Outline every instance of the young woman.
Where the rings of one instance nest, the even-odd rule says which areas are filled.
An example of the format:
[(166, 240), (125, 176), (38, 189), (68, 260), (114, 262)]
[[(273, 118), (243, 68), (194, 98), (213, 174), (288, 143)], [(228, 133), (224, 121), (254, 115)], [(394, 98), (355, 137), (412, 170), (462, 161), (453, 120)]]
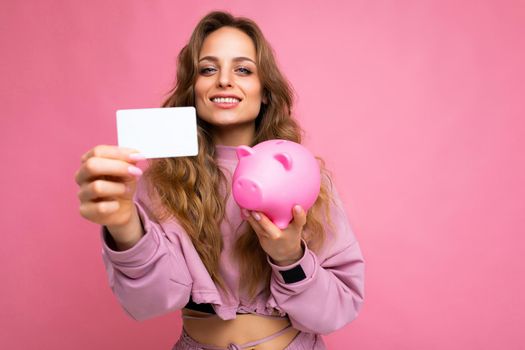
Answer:
[(152, 159), (144, 173), (134, 165), (141, 157), (138, 151), (109, 145), (96, 146), (82, 156), (82, 164), (75, 177), (79, 186), (80, 212), (83, 217), (102, 226), (103, 256), (112, 290), (125, 310), (134, 318), (140, 320), (182, 309), (183, 333), (173, 349), (325, 349), (321, 335), (340, 329), (357, 317), (364, 297), (364, 263), (358, 243), (350, 227), (340, 199), (320, 157), (323, 180), (319, 197), (308, 213), (297, 205), (293, 211), (293, 220), (286, 229), (280, 230), (263, 213), (247, 211), (237, 206), (230, 193), (231, 178), (237, 162), (236, 145), (254, 145), (267, 139), (285, 139), (301, 143), (301, 129), (291, 115), (293, 98), (291, 88), (279, 70), (270, 47), (256, 24), (247, 18), (236, 18), (226, 12), (211, 12), (199, 22), (188, 43), (178, 55), (177, 83), (162, 107), (196, 106), (198, 119), (199, 155), (194, 157)]

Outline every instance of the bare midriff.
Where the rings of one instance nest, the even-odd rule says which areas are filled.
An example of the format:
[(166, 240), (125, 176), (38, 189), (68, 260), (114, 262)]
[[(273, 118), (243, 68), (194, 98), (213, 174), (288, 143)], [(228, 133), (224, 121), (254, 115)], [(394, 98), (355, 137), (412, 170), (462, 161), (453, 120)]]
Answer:
[[(216, 316), (207, 318), (195, 319), (191, 319), (183, 318), (183, 326), (189, 336), (198, 342), (204, 344), (217, 346), (226, 348), (229, 344), (233, 343), (240, 345), (262, 339), (278, 332), (290, 325), (289, 318), (273, 318), (255, 315), (256, 314), (238, 314), (236, 318), (231, 320), (223, 320)], [(260, 344), (250, 349), (263, 350), (268, 350), (285, 349), (292, 341), (299, 331), (291, 327), (289, 330), (273, 339)], [(202, 312), (186, 309), (182, 309), (182, 315), (202, 317), (208, 315)]]

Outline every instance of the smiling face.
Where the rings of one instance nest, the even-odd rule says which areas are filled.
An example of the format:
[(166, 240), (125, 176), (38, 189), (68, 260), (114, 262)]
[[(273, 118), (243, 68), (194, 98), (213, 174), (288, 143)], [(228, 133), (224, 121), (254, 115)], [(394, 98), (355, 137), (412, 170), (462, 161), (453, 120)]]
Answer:
[(214, 126), (217, 131), (222, 132), (226, 130), (253, 129), (255, 120), (260, 110), (263, 99), (262, 88), (257, 69), (255, 45), (250, 37), (240, 30), (230, 27), (222, 27), (208, 35), (204, 41), (199, 54), (198, 75), (194, 86), (196, 106), (198, 116)]

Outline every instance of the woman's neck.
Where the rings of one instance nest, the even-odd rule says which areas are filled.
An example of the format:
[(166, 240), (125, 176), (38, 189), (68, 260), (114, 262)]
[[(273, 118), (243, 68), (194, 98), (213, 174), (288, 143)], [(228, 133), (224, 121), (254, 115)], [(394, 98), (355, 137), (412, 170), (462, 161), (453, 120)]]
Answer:
[(252, 145), (253, 140), (255, 135), (255, 122), (251, 122), (246, 124), (236, 125), (231, 125), (223, 127), (224, 128), (216, 127), (213, 131), (213, 141), (215, 145), (235, 146), (246, 145)]

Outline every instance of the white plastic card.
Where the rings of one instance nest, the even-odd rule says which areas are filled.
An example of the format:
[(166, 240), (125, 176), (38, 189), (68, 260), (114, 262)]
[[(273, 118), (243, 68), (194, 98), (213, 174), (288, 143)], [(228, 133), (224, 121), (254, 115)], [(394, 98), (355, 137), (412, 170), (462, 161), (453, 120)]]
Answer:
[(137, 150), (147, 158), (160, 158), (171, 157), (194, 156), (198, 154), (196, 114), (195, 107), (188, 107), (151, 108), (141, 109), (129, 109), (117, 110), (116, 115), (117, 123), (118, 145), (121, 147), (129, 147)]

